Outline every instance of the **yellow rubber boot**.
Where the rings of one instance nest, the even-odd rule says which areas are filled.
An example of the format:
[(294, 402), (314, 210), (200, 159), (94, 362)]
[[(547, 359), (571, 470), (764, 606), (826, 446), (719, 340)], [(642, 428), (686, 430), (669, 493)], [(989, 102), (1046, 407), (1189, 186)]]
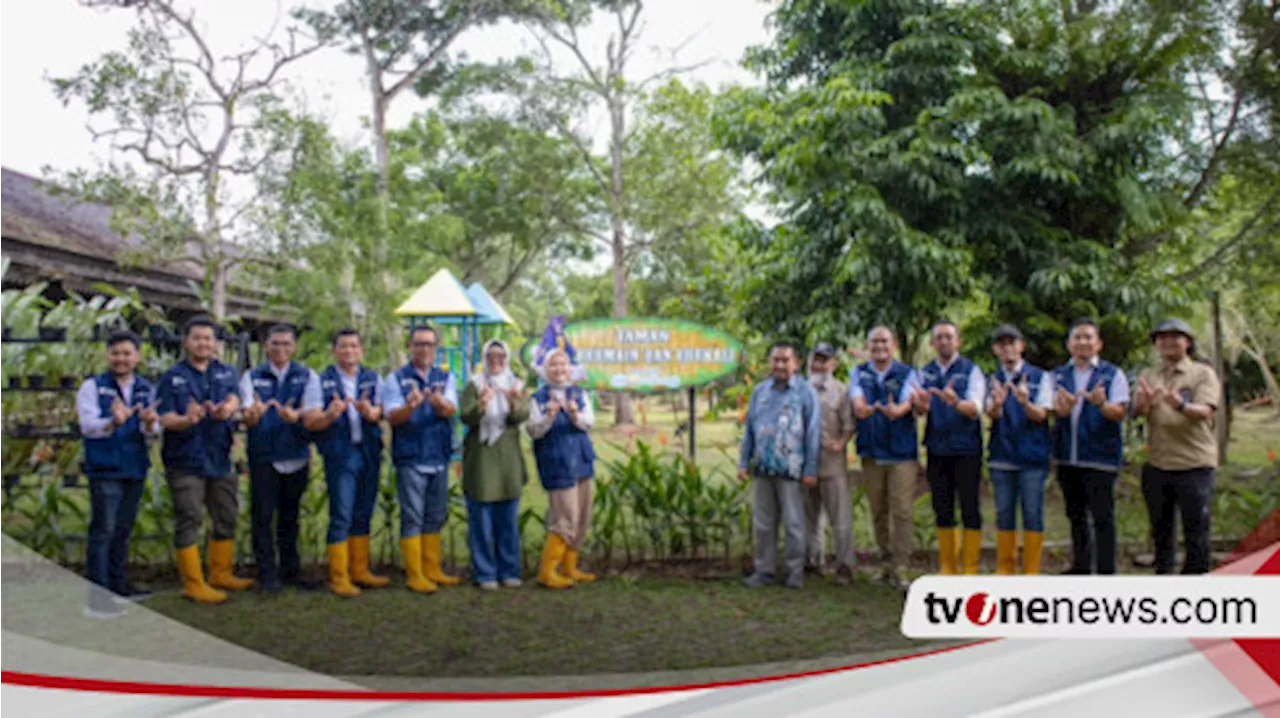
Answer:
[(225, 592), (213, 588), (205, 582), (202, 571), (201, 560), (197, 546), (195, 544), (177, 550), (177, 565), (183, 589), (183, 595), (188, 598), (197, 602), (211, 604), (218, 604), (228, 600)]
[(572, 579), (577, 582), (589, 583), (594, 582), (597, 578), (595, 574), (579, 571), (577, 567), (579, 556), (579, 552), (573, 549), (569, 548), (565, 552), (564, 558), (560, 566), (562, 575)]
[(1022, 563), (1024, 575), (1035, 575), (1040, 573), (1043, 544), (1043, 532), (1023, 531), (1023, 550)]
[(360, 589), (352, 584), (349, 571), (350, 560), (348, 543), (344, 541), (328, 545), (328, 551), (330, 586), (332, 592), (342, 597), (354, 597), (360, 595)]
[(565, 555), (568, 546), (558, 534), (548, 534), (541, 559), (538, 575), (539, 582), (548, 588), (555, 589), (562, 589), (572, 587), (575, 583), (574, 579), (561, 575), (557, 569)]
[(461, 579), (455, 576), (448, 575), (443, 572), (441, 563), (442, 553), (441, 534), (422, 534), (422, 549), (423, 573), (429, 580), (441, 586), (451, 586), (461, 584)]
[(946, 528), (938, 527), (937, 531), (939, 558), (939, 571), (941, 575), (958, 575), (957, 554), (957, 530), (953, 528)]
[(425, 576), (422, 568), (423, 564), (422, 551), (423, 542), (421, 535), (401, 539), (401, 550), (407, 579), (406, 584), (409, 589), (418, 593), (429, 594), (437, 591), (437, 585)]
[(963, 558), (963, 572), (968, 575), (974, 575), (978, 573), (981, 554), (982, 530), (964, 529), (962, 550)]
[(388, 586), (390, 581), (387, 577), (373, 574), (370, 569), (370, 540), (368, 535), (361, 536), (350, 536), (347, 542), (350, 559), (350, 574), (351, 582), (359, 586), (374, 588), (380, 588)]
[(221, 589), (235, 591), (246, 590), (253, 587), (255, 582), (251, 579), (238, 578), (233, 574), (232, 565), (235, 549), (234, 540), (229, 539), (223, 540), (210, 540), (207, 549), (209, 568), (209, 585)]
[(1015, 575), (1017, 571), (1016, 553), (1017, 549), (1017, 533), (1013, 531), (997, 531), (997, 575)]

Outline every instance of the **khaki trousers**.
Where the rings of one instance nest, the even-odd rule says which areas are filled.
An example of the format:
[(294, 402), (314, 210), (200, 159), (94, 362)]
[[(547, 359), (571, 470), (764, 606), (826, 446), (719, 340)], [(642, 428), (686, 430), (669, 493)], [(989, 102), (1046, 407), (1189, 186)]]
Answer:
[[(852, 526), (852, 509), (847, 476), (819, 477), (817, 486), (805, 488), (806, 536), (806, 561), (808, 565), (820, 568), (825, 564), (825, 523), (830, 523), (835, 542), (835, 565), (853, 568), (855, 560)], [(824, 513), (827, 522), (822, 521)]]
[(577, 483), (574, 487), (548, 491), (549, 505), (547, 522), (549, 533), (557, 534), (574, 550), (580, 550), (591, 525), (594, 480), (588, 479)]
[(879, 464), (873, 459), (863, 458), (862, 469), (868, 500), (872, 514), (877, 544), (888, 565), (895, 569), (905, 569), (909, 563), (914, 533), (914, 493), (918, 472), (918, 462), (912, 461), (889, 464)]

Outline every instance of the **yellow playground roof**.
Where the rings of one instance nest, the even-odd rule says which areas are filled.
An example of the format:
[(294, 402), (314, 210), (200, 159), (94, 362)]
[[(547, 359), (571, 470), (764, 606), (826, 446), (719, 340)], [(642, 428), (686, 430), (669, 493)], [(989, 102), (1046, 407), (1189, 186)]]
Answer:
[(479, 313), (458, 279), (448, 269), (440, 269), (395, 310), (395, 315), (403, 317), (415, 316), (432, 317), (461, 316), (473, 316)]

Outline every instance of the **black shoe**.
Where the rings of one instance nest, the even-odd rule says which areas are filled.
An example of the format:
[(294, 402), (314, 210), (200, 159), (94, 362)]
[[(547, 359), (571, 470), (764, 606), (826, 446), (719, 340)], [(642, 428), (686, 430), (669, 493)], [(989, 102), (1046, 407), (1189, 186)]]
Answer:
[(124, 585), (114, 592), (113, 600), (118, 604), (125, 605), (144, 601), (152, 597), (153, 593), (134, 585), (130, 582), (126, 581)]
[(325, 583), (320, 581), (311, 580), (300, 576), (283, 578), (283, 583), (300, 591), (318, 591), (325, 588)]
[(263, 593), (271, 595), (278, 594), (283, 591), (284, 585), (280, 579), (276, 578), (268, 578), (259, 580), (259, 590)]
[(1073, 567), (1059, 573), (1058, 575), (1089, 575), (1092, 573), (1088, 569), (1084, 569)]

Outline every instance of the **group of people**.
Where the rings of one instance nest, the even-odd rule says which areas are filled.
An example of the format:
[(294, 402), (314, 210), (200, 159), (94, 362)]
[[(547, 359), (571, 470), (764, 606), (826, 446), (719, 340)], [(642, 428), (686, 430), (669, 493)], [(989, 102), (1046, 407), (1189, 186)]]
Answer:
[[(150, 461), (149, 440), (162, 439), (161, 457), (175, 512), (174, 544), (184, 596), (201, 603), (222, 603), (229, 592), (255, 587), (274, 594), (286, 586), (321, 588), (302, 575), (298, 546), (300, 502), (310, 480), (311, 444), (315, 444), (323, 464), (330, 513), (326, 537), (330, 591), (346, 597), (389, 585), (389, 579), (373, 572), (370, 562), (371, 521), (378, 496), (384, 449), (383, 422), (391, 428), (390, 456), (396, 475), (401, 555), (408, 589), (425, 595), (461, 581), (442, 569), (441, 531), (448, 518), (448, 476), (458, 419), (469, 428), (463, 445), (462, 484), (467, 504), (472, 581), (484, 590), (521, 586), (519, 500), (528, 478), (519, 433), (522, 427), (531, 436), (539, 479), (549, 495), (548, 534), (537, 577), (542, 585), (560, 590), (596, 577), (578, 568), (579, 554), (590, 525), (595, 453), (588, 433), (595, 421), (589, 396), (570, 381), (570, 358), (560, 349), (543, 358), (543, 385), (530, 396), (509, 368), (509, 348), (499, 340), (483, 346), (483, 364), (459, 394), (454, 376), (435, 365), (439, 334), (425, 325), (409, 330), (410, 362), (384, 377), (364, 366), (362, 336), (352, 328), (336, 332), (332, 342), (333, 363), (318, 373), (294, 361), (298, 338), (291, 326), (272, 326), (265, 339), (266, 361), (241, 375), (217, 358), (217, 325), (205, 316), (187, 321), (182, 334), (184, 357), (154, 384), (137, 373), (142, 340), (130, 331), (115, 332), (107, 339), (107, 371), (84, 381), (76, 398), (92, 501), (85, 574), (94, 585), (85, 614), (95, 617), (113, 617), (144, 594), (127, 580), (128, 545)], [(256, 581), (236, 576), (233, 570), (240, 486), (230, 457), (237, 421), (245, 424)], [(210, 521), (205, 574), (198, 544), (206, 513)]]
[(739, 479), (754, 481), (755, 570), (745, 583), (759, 587), (775, 582), (779, 524), (785, 532), (783, 565), (787, 587), (802, 588), (807, 567), (821, 569), (825, 557), (823, 513), (834, 534), (837, 581), (849, 583), (855, 562), (846, 449), (854, 439), (882, 560), (881, 578), (903, 588), (912, 545), (919, 456), (918, 417), (925, 417), (926, 474), (935, 518), (938, 569), (941, 574), (975, 574), (979, 570), (983, 534), (980, 499), (984, 453), (996, 505), (996, 574), (1018, 574), (1018, 513), (1022, 531), (1021, 573), (1040, 573), (1043, 544), (1045, 491), (1051, 467), (1056, 471), (1071, 529), (1072, 563), (1066, 574), (1112, 574), (1116, 572), (1115, 486), (1123, 461), (1122, 422), (1139, 416), (1146, 419), (1149, 454), (1142, 470), (1142, 488), (1150, 519), (1157, 574), (1173, 572), (1176, 554), (1175, 524), (1180, 514), (1185, 544), (1184, 574), (1206, 573), (1210, 567), (1210, 508), (1218, 448), (1213, 419), (1221, 401), (1220, 381), (1210, 366), (1193, 360), (1195, 339), (1191, 327), (1178, 319), (1161, 322), (1150, 335), (1162, 363), (1142, 374), (1133, 393), (1124, 371), (1099, 357), (1103, 344), (1097, 324), (1085, 318), (1071, 325), (1066, 341), (1071, 361), (1053, 370), (1028, 365), (1022, 332), (1010, 324), (996, 328), (990, 342), (999, 367), (990, 377), (961, 352), (960, 329), (945, 320), (931, 328), (931, 345), (937, 358), (918, 370), (895, 359), (895, 335), (883, 325), (868, 332), (864, 354), (868, 360), (850, 370), (848, 387), (832, 377), (838, 354), (830, 344), (818, 344), (810, 355), (808, 381), (799, 375), (800, 350), (792, 343), (776, 343), (770, 350), (771, 380), (760, 383), (750, 396), (740, 452)]

